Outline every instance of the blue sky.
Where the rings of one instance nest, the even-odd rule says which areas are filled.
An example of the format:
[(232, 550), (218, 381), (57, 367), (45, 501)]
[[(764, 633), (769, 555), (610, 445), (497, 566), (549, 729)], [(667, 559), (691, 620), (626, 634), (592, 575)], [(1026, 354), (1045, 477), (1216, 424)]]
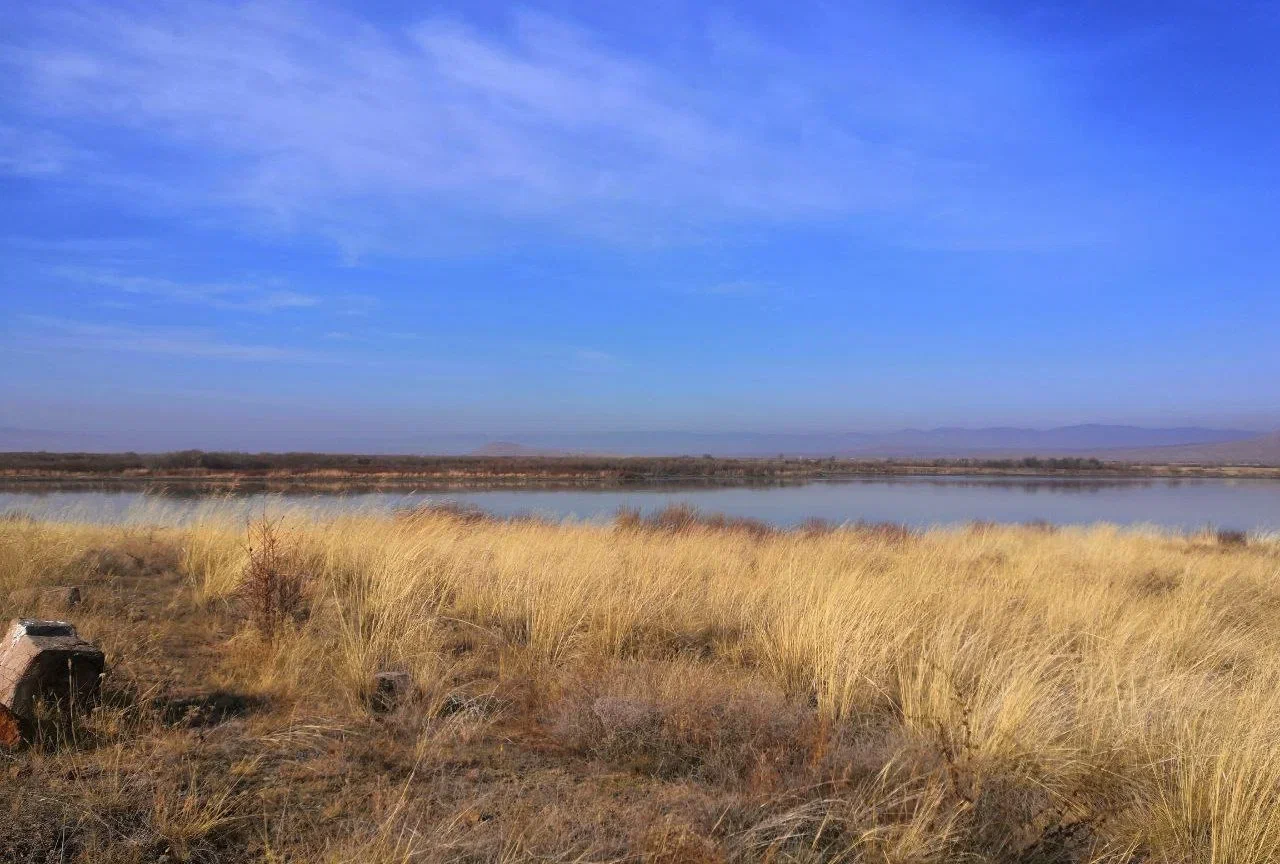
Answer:
[(1092, 422), (1280, 426), (1280, 5), (1267, 2), (627, 3), (61, 3), (7, 3), (0, 51), (0, 426), (55, 429), (579, 430), (656, 429), (785, 431)]

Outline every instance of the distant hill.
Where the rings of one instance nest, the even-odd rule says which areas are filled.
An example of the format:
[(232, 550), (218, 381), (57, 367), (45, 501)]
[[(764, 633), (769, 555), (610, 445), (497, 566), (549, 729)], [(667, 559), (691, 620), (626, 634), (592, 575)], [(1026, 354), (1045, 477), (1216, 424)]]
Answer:
[(861, 435), (855, 444), (842, 451), (841, 455), (858, 456), (945, 457), (949, 456), (1082, 454), (1090, 451), (1122, 448), (1212, 444), (1243, 440), (1256, 436), (1254, 432), (1193, 427), (1151, 428), (1121, 425), (1084, 424), (1040, 430), (1018, 427), (993, 427), (972, 429), (947, 427), (925, 430), (909, 429), (886, 433)]
[(1280, 466), (1280, 431), (1243, 440), (1207, 444), (1197, 444), (1113, 450), (1097, 453), (1099, 458), (1121, 461), (1150, 462), (1178, 464), (1219, 464)]

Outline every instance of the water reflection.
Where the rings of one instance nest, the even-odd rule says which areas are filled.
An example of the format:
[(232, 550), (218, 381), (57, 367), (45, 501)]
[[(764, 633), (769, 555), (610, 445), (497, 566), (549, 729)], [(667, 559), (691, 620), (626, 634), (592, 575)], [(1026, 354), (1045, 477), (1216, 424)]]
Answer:
[(325, 516), (354, 511), (386, 512), (425, 503), (453, 501), (505, 517), (526, 514), (552, 519), (606, 520), (624, 506), (648, 513), (674, 503), (689, 503), (707, 512), (754, 519), (781, 526), (794, 526), (812, 517), (833, 522), (894, 522), (917, 526), (977, 521), (1018, 522), (1150, 524), (1187, 529), (1210, 525), (1243, 530), (1280, 530), (1280, 481), (1249, 479), (1156, 479), (941, 476), (896, 476), (728, 486), (703, 482), (600, 485), (567, 484), (559, 487), (483, 488), (468, 486), (426, 488), (345, 486), (339, 492), (294, 484), (246, 483), (230, 488), (185, 483), (160, 486), (114, 483), (0, 484), (0, 512), (19, 509), (38, 517), (99, 521), (184, 522), (215, 509), (245, 517), (273, 507), (297, 507)]
[(949, 488), (1000, 488), (1035, 494), (1039, 492), (1089, 492), (1109, 489), (1181, 484), (1183, 479), (1161, 478), (1118, 478), (945, 475), (904, 475), (837, 478), (761, 479), (747, 478), (727, 482), (722, 479), (686, 478), (657, 481), (552, 481), (524, 485), (466, 481), (453, 483), (433, 482), (300, 482), (292, 480), (243, 480), (234, 483), (187, 481), (165, 483), (121, 480), (57, 481), (0, 481), (0, 493), (98, 492), (107, 493), (130, 493), (177, 499), (202, 499), (210, 497), (243, 497), (269, 494), (287, 497), (312, 497), (319, 494), (354, 495), (383, 493), (518, 492), (632, 492), (643, 493), (699, 490), (793, 488), (813, 485), (868, 484), (891, 486), (941, 486)]

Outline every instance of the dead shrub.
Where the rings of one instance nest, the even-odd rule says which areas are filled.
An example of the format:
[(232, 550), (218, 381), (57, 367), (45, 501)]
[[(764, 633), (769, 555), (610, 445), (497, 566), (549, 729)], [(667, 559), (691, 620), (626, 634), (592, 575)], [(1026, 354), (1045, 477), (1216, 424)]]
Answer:
[(671, 504), (644, 517), (637, 508), (622, 507), (616, 513), (614, 519), (615, 528), (626, 531), (649, 531), (682, 534), (697, 530), (739, 534), (755, 539), (761, 539), (778, 534), (778, 529), (758, 519), (728, 516), (724, 514), (703, 514), (697, 507), (685, 502)]
[[(946, 778), (949, 802), (959, 817), (955, 826), (958, 841), (980, 860), (1026, 862), (1030, 864), (1081, 864), (1094, 860), (1099, 842), (1096, 829), (1120, 803), (1117, 797), (1125, 794), (1121, 784), (1102, 782), (1095, 776), (1082, 781), (1074, 788), (1053, 790), (1045, 781), (1041, 767), (1034, 758), (991, 759), (974, 740), (970, 705), (963, 703), (959, 725), (934, 724), (935, 737), (930, 747)], [(924, 765), (917, 750), (917, 774)]]
[(834, 532), (838, 526), (828, 520), (817, 517), (809, 517), (797, 525), (795, 530), (806, 536), (823, 536)]
[(613, 522), (615, 529), (623, 531), (639, 531), (645, 527), (645, 521), (641, 511), (637, 508), (622, 506), (615, 513)]
[(958, 826), (963, 845), (988, 860), (1027, 862), (1031, 864), (1079, 864), (1094, 861), (1101, 845), (1097, 830), (1119, 802), (1107, 800), (1105, 795), (1075, 794), (1054, 794), (1034, 778), (1004, 775), (985, 777), (972, 799), (967, 800)]
[(1022, 523), (1022, 527), (1033, 532), (1052, 535), (1057, 533), (1059, 529), (1057, 525), (1044, 519), (1035, 519)]
[(1218, 529), (1215, 534), (1218, 545), (1224, 547), (1231, 547), (1236, 548), (1248, 546), (1248, 536), (1246, 532), (1238, 530)]
[(914, 538), (915, 534), (909, 527), (900, 523), (888, 522), (870, 522), (860, 521), (853, 526), (853, 530), (861, 536), (879, 541), (891, 546), (896, 547), (906, 544)]
[(285, 622), (295, 622), (304, 617), (308, 580), (297, 551), (277, 523), (265, 517), (249, 525), (247, 547), (248, 558), (237, 594), (244, 604), (253, 623), (264, 636), (273, 637)]
[(702, 518), (698, 508), (690, 504), (681, 502), (668, 505), (662, 509), (650, 515), (646, 521), (647, 525), (656, 530), (674, 533), (682, 533), (687, 532), (698, 526)]
[(757, 540), (773, 536), (778, 533), (777, 529), (761, 520), (745, 517), (729, 517), (722, 514), (715, 514), (701, 520), (700, 524), (709, 530), (741, 534)]

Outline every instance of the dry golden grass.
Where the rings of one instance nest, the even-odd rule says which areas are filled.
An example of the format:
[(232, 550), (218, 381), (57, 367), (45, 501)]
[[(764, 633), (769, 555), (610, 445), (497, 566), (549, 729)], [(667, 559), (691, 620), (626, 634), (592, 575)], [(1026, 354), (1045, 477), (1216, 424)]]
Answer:
[[(89, 583), (91, 601), (75, 616), (83, 631), (105, 643), (121, 696), (83, 722), (79, 738), (9, 756), (12, 776), (53, 786), (43, 817), (62, 821), (67, 860), (149, 860), (154, 852), (191, 860), (342, 861), (1201, 862), (1251, 864), (1280, 860), (1280, 542), (1139, 531), (982, 526), (911, 534), (875, 526), (779, 532), (679, 518), (659, 527), (631, 517), (611, 526), (488, 520), (446, 511), (317, 521), (283, 512), (275, 526), (287, 576), (304, 578), (303, 614), (283, 618), (266, 637), (239, 587), (250, 562), (245, 527), (210, 511), (200, 523), (179, 528), (118, 528), (11, 521), (0, 525), (0, 608), (31, 612), (39, 584)], [(368, 711), (373, 672), (410, 671), (420, 690), (410, 704), (383, 718)], [(174, 704), (209, 714), (173, 719)], [(213, 692), (235, 702), (222, 714)]]

